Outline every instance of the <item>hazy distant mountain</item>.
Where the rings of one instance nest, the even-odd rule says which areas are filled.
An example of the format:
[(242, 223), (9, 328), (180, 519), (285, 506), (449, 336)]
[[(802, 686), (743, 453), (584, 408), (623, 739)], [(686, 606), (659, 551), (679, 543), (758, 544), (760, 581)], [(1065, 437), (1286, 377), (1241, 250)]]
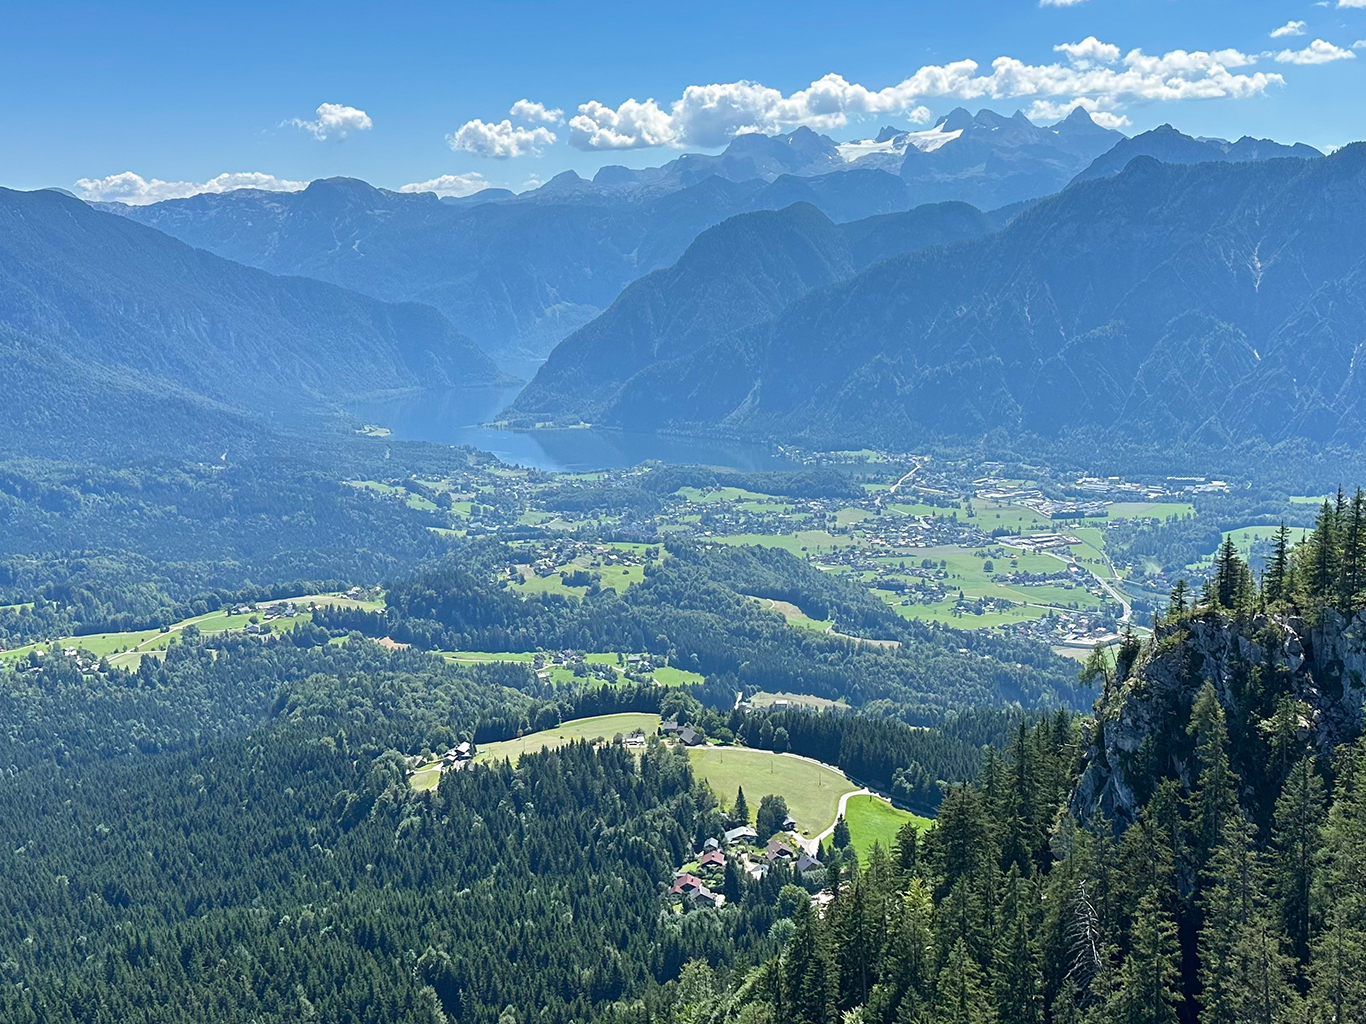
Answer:
[(157, 231), (99, 211), (55, 191), (19, 192), (0, 189), (0, 385), (5, 393), (0, 430), (29, 431), (38, 439), (131, 436), (143, 430), (161, 430), (178, 441), (240, 424), (248, 413), (285, 421), (331, 407), (347, 398), (421, 386), (489, 383), (500, 378), (490, 359), (434, 309), (414, 304), (390, 305), (313, 279), (276, 277), (191, 248)]
[(1317, 158), (1323, 155), (1319, 150), (1301, 143), (1286, 145), (1270, 140), (1260, 140), (1245, 136), (1234, 142), (1213, 138), (1196, 138), (1181, 133), (1167, 123), (1157, 128), (1121, 141), (1098, 158), (1073, 180), (1082, 181), (1118, 174), (1136, 156), (1150, 156), (1164, 163), (1179, 164), (1255, 161), (1288, 157), (1301, 158)]
[[(1366, 145), (1355, 145), (1322, 159), (1166, 165), (1140, 157), (1115, 177), (1082, 183), (1034, 206), (998, 234), (887, 260), (843, 282), (806, 293), (774, 318), (711, 342), (680, 360), (660, 360), (637, 373), (629, 386), (604, 387), (554, 411), (603, 408), (601, 421), (639, 429), (703, 425), (787, 438), (906, 442), (938, 435), (976, 436), (993, 429), (1053, 436), (1077, 431), (1163, 444), (1194, 440), (1222, 446), (1250, 438), (1366, 443), (1366, 388), (1356, 367), (1366, 313)], [(548, 376), (523, 401), (553, 390)]]
[(736, 214), (811, 202), (837, 223), (906, 210), (928, 202), (962, 200), (985, 210), (1018, 205), (1057, 192), (1124, 136), (1098, 126), (1080, 108), (1054, 126), (1035, 126), (1024, 116), (958, 109), (924, 132), (887, 128), (873, 140), (840, 144), (807, 128), (772, 136), (752, 133), (738, 136), (719, 154), (686, 154), (655, 168), (602, 167), (590, 181), (569, 170), (526, 193), (493, 188), (462, 199), (392, 192), (349, 179), (319, 180), (300, 193), (232, 192), (135, 207), (108, 204), (103, 207), (231, 259), (275, 273), (311, 276), (388, 301), (417, 301), (435, 306), (506, 368), (521, 375), (533, 371), (554, 345), (606, 309), (630, 282), (675, 263), (698, 233)]
[(417, 301), (435, 306), (504, 365), (514, 369), (537, 365), (557, 342), (609, 306), (627, 284), (652, 270), (671, 265), (701, 231), (739, 212), (785, 207), (798, 200), (818, 205), (837, 221), (905, 209), (911, 204), (903, 182), (881, 171), (735, 181), (711, 175), (692, 185), (611, 182), (587, 181), (570, 171), (557, 176), (537, 190), (514, 198), (500, 189), (486, 200), (443, 201), (431, 194), (395, 193), (351, 179), (318, 180), (298, 194), (244, 190), (134, 207), (106, 203), (101, 207), (233, 260), (275, 273), (310, 276), (390, 301)]
[(666, 380), (657, 393), (654, 379), (687, 372), (680, 366), (725, 338), (739, 346), (736, 332), (770, 318), (809, 291), (841, 281), (887, 256), (986, 234), (991, 229), (988, 217), (967, 204), (949, 203), (837, 225), (812, 205), (803, 202), (779, 211), (742, 214), (700, 234), (675, 266), (655, 272), (629, 286), (608, 311), (561, 343), (516, 401), (511, 416), (533, 422), (565, 415), (630, 424), (634, 402), (675, 401)]

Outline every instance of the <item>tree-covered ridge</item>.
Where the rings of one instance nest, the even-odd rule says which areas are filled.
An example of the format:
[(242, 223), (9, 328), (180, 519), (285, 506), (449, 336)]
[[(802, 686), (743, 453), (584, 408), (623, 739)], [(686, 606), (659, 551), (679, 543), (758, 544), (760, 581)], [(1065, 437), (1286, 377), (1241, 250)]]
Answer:
[[(709, 690), (731, 704), (737, 691), (768, 689), (811, 694), (860, 706), (882, 701), (888, 711), (914, 723), (935, 722), (957, 709), (1010, 703), (1030, 707), (1076, 706), (1080, 699), (1072, 665), (1043, 648), (1002, 637), (967, 633), (904, 620), (863, 590), (779, 550), (671, 543), (667, 557), (646, 567), (644, 582), (623, 592), (591, 588), (582, 600), (548, 593), (524, 597), (504, 589), (495, 569), (508, 563), (509, 553), (500, 544), (468, 544), (440, 565), (392, 584), (384, 613), (338, 610), (321, 612), (319, 621), (333, 628), (354, 629), (432, 650), (528, 651), (555, 649), (641, 651), (667, 657), (671, 664), (707, 676)], [(892, 648), (790, 627), (779, 614), (764, 609), (753, 596), (778, 597), (828, 614), (852, 636), (896, 639)]]

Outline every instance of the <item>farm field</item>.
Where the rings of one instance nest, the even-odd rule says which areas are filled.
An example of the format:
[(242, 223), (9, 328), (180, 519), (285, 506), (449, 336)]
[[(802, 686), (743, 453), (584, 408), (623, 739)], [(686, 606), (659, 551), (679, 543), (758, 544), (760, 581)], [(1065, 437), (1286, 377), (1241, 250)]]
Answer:
[(744, 787), (747, 804), (756, 811), (762, 796), (771, 794), (783, 796), (801, 834), (814, 836), (833, 823), (841, 796), (859, 788), (840, 773), (811, 761), (788, 755), (737, 747), (706, 746), (693, 748), (688, 751), (695, 772), (707, 781), (713, 791), (727, 807), (734, 802), (737, 788)]
[(538, 751), (544, 747), (555, 748), (580, 740), (593, 740), (601, 738), (609, 741), (618, 733), (625, 735), (641, 728), (647, 735), (658, 732), (660, 715), (644, 713), (623, 713), (572, 720), (552, 728), (513, 739), (481, 745), (475, 759), (479, 761), (497, 760), (505, 758), (515, 763), (523, 753)]
[(1164, 519), (1194, 514), (1195, 510), (1194, 506), (1187, 502), (1117, 502), (1109, 507), (1109, 518), (1116, 519), (1155, 518)]
[(860, 858), (865, 858), (876, 842), (891, 854), (894, 850), (896, 833), (907, 823), (913, 823), (919, 831), (923, 832), (933, 824), (931, 819), (895, 807), (879, 797), (869, 794), (860, 794), (851, 797), (846, 804), (845, 819), (850, 831), (850, 838)]
[(751, 545), (782, 548), (799, 557), (817, 553), (821, 551), (850, 547), (857, 543), (854, 539), (842, 536), (835, 536), (825, 531), (800, 531), (793, 534), (737, 534), (710, 538), (717, 542), (734, 545)]

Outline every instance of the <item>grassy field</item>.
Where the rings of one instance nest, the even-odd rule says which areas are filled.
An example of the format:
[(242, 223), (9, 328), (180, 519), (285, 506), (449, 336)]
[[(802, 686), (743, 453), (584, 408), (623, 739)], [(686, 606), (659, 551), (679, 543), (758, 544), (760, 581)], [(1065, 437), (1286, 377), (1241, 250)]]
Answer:
[(851, 840), (861, 858), (865, 858), (875, 843), (880, 843), (887, 852), (894, 851), (896, 834), (906, 823), (913, 823), (919, 831), (923, 832), (932, 825), (931, 819), (896, 808), (886, 801), (870, 794), (860, 794), (850, 798), (846, 805), (845, 818), (849, 828)]
[(1164, 519), (1194, 514), (1194, 506), (1189, 503), (1165, 502), (1116, 502), (1108, 508), (1109, 518), (1118, 519), (1153, 518)]
[(797, 627), (809, 629), (819, 632), (826, 632), (832, 624), (830, 620), (816, 620), (806, 615), (797, 605), (787, 602), (764, 598), (752, 598), (768, 610), (776, 611), (783, 615), (789, 624)]
[(840, 796), (859, 789), (841, 774), (823, 766), (796, 757), (743, 748), (721, 747), (697, 747), (688, 751), (695, 772), (707, 781), (713, 791), (727, 807), (733, 802), (738, 788), (743, 787), (752, 812), (757, 810), (762, 796), (771, 794), (783, 796), (800, 832), (813, 837), (834, 822)]
[[(1241, 556), (1247, 559), (1255, 541), (1260, 539), (1273, 540), (1279, 531), (1279, 526), (1264, 525), (1241, 528), (1222, 532), (1220, 544), (1231, 536)], [(1310, 531), (1303, 528), (1289, 528), (1288, 539), (1292, 547), (1305, 539)], [(1204, 555), (1197, 565), (1208, 565), (1212, 562), (1215, 552)]]
[(580, 740), (593, 740), (601, 738), (609, 741), (618, 733), (626, 735), (639, 728), (650, 734), (657, 732), (660, 724), (660, 715), (640, 713), (625, 713), (586, 718), (565, 722), (554, 728), (512, 739), (481, 745), (476, 759), (482, 761), (506, 758), (515, 763), (523, 753), (538, 751), (544, 747), (555, 748)]
[(734, 545), (750, 545), (781, 548), (799, 557), (806, 554), (852, 546), (857, 542), (850, 537), (837, 537), (825, 531), (800, 531), (789, 535), (763, 534), (742, 534), (714, 537), (717, 542)]

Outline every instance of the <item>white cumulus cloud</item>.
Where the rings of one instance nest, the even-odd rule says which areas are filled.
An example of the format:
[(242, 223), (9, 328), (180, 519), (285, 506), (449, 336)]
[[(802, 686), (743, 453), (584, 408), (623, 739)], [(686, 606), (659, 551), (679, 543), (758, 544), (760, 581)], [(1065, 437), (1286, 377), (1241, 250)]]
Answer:
[(142, 205), (206, 193), (222, 193), (242, 189), (254, 189), (285, 192), (299, 191), (307, 187), (307, 182), (290, 180), (259, 172), (224, 173), (204, 182), (166, 181), (155, 178), (148, 180), (130, 170), (101, 178), (81, 178), (75, 184), (75, 190), (87, 201), (112, 201), (135, 205)]
[(1069, 101), (1035, 100), (1025, 111), (1026, 116), (1036, 123), (1046, 124), (1063, 120), (1077, 107), (1086, 110), (1094, 122), (1105, 128), (1120, 129), (1130, 126), (1132, 121), (1125, 115), (1102, 109), (1097, 101), (1086, 97), (1080, 97)]
[(553, 144), (558, 137), (545, 127), (528, 128), (513, 125), (507, 118), (497, 123), (486, 123), (478, 118), (465, 123), (446, 139), (452, 150), (468, 152), (485, 157), (504, 159), (537, 152), (543, 147)]
[(1039, 7), (1069, 7), (1086, 1), (1084, 0), (1039, 0)]
[(549, 123), (560, 123), (564, 120), (562, 108), (549, 108), (541, 103), (523, 98), (515, 102), (509, 110), (510, 115), (524, 120)]
[(428, 181), (406, 184), (400, 187), (398, 191), (406, 193), (434, 193), (439, 196), (452, 196), (459, 197), (468, 196), (490, 187), (491, 183), (478, 171), (466, 174), (442, 175)]
[(1340, 8), (1366, 8), (1366, 0), (1338, 0), (1337, 6)]
[(1306, 31), (1306, 22), (1301, 20), (1291, 20), (1284, 25), (1273, 30), (1270, 34), (1270, 38), (1296, 37), (1304, 35)]
[(315, 120), (294, 118), (284, 123), (305, 130), (321, 142), (331, 138), (344, 138), (356, 131), (370, 130), (373, 126), (373, 121), (363, 110), (343, 104), (323, 103), (317, 108)]
[(1366, 49), (1366, 39), (1357, 40), (1351, 47), (1354, 50), (1359, 50)]
[(1277, 62), (1304, 65), (1317, 65), (1343, 59), (1352, 59), (1356, 56), (1352, 50), (1336, 46), (1321, 39), (1316, 39), (1308, 46), (1299, 50), (1284, 50), (1274, 56)]
[(1018, 98), (1086, 106), (1102, 123), (1125, 124), (1117, 110), (1127, 103), (1212, 98), (1242, 98), (1257, 95), (1284, 81), (1280, 74), (1247, 70), (1258, 59), (1236, 50), (1200, 51), (1177, 50), (1151, 56), (1136, 48), (1123, 55), (1118, 46), (1090, 38), (1056, 47), (1066, 61), (1034, 65), (1007, 56), (995, 59), (986, 73), (972, 60), (924, 66), (896, 85), (874, 90), (832, 73), (791, 94), (751, 81), (689, 86), (670, 104), (632, 98), (614, 108), (594, 99), (581, 105), (569, 124), (569, 143), (585, 151), (660, 146), (718, 147), (742, 132), (776, 132), (801, 124), (824, 131), (844, 126), (851, 116), (892, 114), (904, 116), (922, 107), (925, 99), (995, 100)]

